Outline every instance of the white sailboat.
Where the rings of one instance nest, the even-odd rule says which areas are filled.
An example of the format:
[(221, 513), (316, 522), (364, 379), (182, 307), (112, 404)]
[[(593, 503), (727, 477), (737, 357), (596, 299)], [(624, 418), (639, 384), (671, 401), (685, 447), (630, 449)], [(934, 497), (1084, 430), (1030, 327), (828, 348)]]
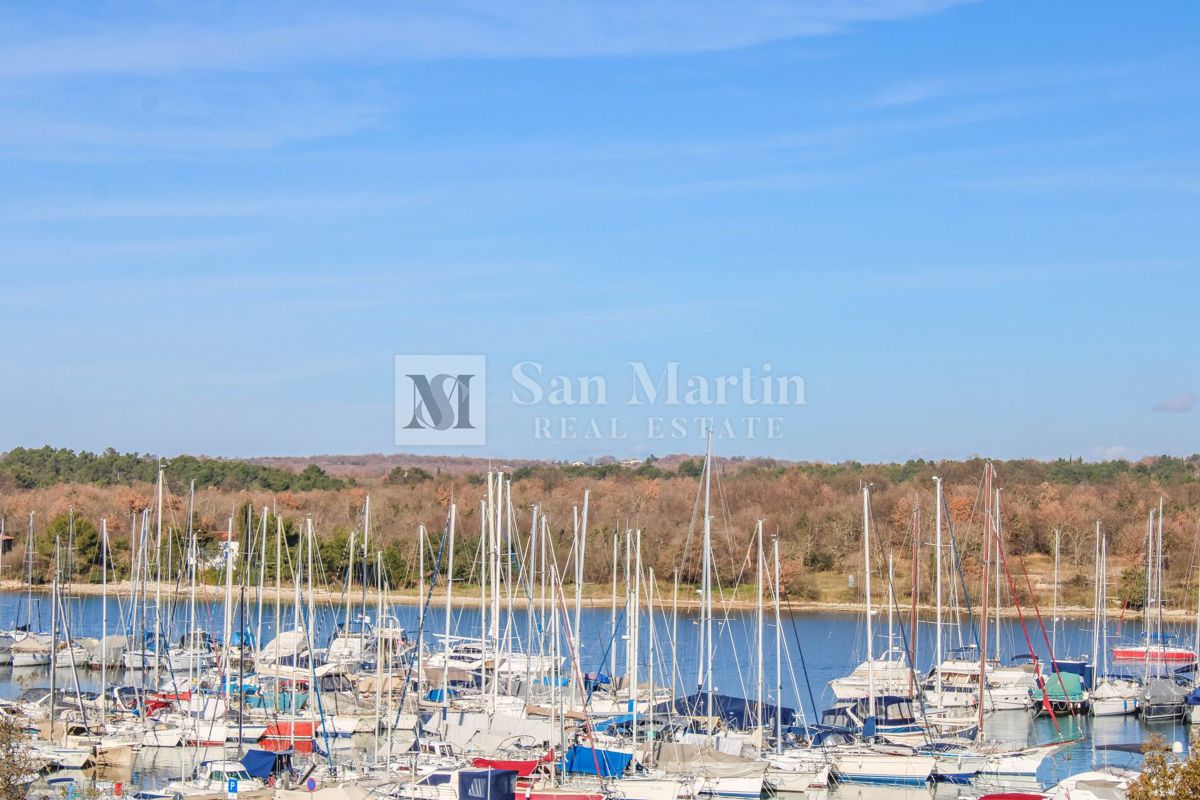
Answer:
[[(864, 720), (860, 742), (830, 749), (834, 775), (840, 782), (897, 785), (922, 785), (930, 779), (935, 765), (934, 758), (911, 747), (876, 742), (878, 720), (873, 715)], [(875, 660), (873, 656), (873, 640), (871, 578), (871, 524), (870, 487), (865, 483), (862, 488), (863, 506), (863, 531), (865, 619), (866, 647), (867, 709), (876, 709)]]
[(1096, 582), (1094, 596), (1094, 615), (1092, 660), (1095, 677), (1094, 684), (1090, 694), (1090, 713), (1094, 716), (1119, 716), (1138, 713), (1143, 683), (1135, 678), (1108, 674), (1107, 619), (1107, 542), (1101, 533), (1100, 520), (1095, 522)]

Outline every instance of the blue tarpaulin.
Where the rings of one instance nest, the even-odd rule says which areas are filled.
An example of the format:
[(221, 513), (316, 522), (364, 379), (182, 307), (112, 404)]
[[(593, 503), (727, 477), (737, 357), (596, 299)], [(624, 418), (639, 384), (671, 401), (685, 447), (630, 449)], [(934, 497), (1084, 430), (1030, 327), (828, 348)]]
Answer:
[(579, 774), (600, 775), (606, 777), (620, 776), (631, 762), (633, 758), (632, 754), (616, 751), (607, 750), (576, 745), (571, 747), (564, 756), (563, 767), (565, 771)]
[(246, 753), (240, 761), (252, 777), (266, 779), (276, 770), (277, 763), (281, 768), (288, 766), (291, 755), (290, 751), (278, 752), (250, 749)]
[[(706, 692), (701, 692), (676, 700), (673, 704), (669, 702), (660, 704), (654, 709), (655, 713), (667, 713), (672, 711), (676, 713), (694, 717), (718, 717), (731, 727), (737, 729), (745, 729), (757, 724), (758, 720), (775, 720), (776, 709), (774, 705), (764, 703), (759, 714), (754, 702), (741, 698), (713, 693), (713, 709), (708, 711), (708, 696)], [(781, 707), (781, 717), (784, 725), (790, 724), (797, 713), (792, 708)]]
[(482, 769), (461, 769), (459, 773), (459, 800), (514, 800), (515, 784), (517, 774), (516, 770)]

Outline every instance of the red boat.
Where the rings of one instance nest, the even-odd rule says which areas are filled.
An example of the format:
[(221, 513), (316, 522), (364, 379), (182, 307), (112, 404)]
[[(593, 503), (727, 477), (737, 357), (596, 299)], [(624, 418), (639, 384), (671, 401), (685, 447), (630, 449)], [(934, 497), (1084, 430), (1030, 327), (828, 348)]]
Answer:
[(519, 778), (526, 778), (536, 769), (539, 764), (554, 762), (554, 750), (552, 749), (540, 758), (514, 759), (479, 757), (472, 760), (472, 765), (477, 768), (486, 768), (516, 771)]
[(312, 721), (282, 721), (270, 724), (260, 740), (260, 745), (265, 749), (271, 751), (285, 750), (294, 745), (297, 752), (312, 752), (313, 740), (316, 730), (316, 723)]
[(471, 761), (473, 767), (516, 771), (519, 777), (528, 777), (540, 763), (540, 759), (508, 759), (477, 757)]
[(1113, 647), (1112, 652), (1113, 660), (1133, 661), (1170, 662), (1175, 663), (1196, 661), (1196, 653), (1186, 648), (1180, 647), (1160, 645), (1148, 646)]

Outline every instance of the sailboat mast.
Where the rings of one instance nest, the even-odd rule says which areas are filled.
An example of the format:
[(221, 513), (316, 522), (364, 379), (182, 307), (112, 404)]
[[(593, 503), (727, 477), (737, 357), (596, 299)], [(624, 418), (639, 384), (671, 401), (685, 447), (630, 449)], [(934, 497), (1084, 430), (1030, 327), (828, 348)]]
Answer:
[(942, 688), (942, 666), (943, 650), (942, 627), (942, 555), (943, 489), (941, 477), (933, 477), (936, 485), (935, 514), (936, 518), (935, 549), (935, 663), (937, 690), (940, 692)]
[(105, 697), (106, 687), (107, 655), (107, 581), (108, 547), (107, 518), (101, 518), (102, 595), (101, 614), (100, 667), (100, 693), (101, 725), (106, 724), (106, 712), (107, 702)]
[(641, 558), (641, 529), (635, 531), (635, 546), (631, 610), (632, 633), (630, 647), (630, 709), (633, 717), (631, 731), (633, 744), (636, 749), (638, 730), (638, 671), (640, 652), (640, 588), (642, 567)]
[(159, 687), (161, 682), (160, 676), (161, 662), (160, 632), (162, 625), (161, 586), (162, 580), (161, 557), (163, 502), (163, 483), (165, 466), (160, 463), (159, 467), (157, 485), (156, 518), (156, 553), (155, 610), (154, 645), (154, 661), (155, 667), (154, 678), (155, 688)]
[[(611, 641), (615, 644), (617, 632), (617, 596), (619, 544), (620, 535), (619, 530), (614, 530), (612, 541), (612, 566), (611, 589), (610, 632)], [(615, 680), (616, 670), (616, 647), (610, 645), (609, 681)]]
[(648, 600), (647, 604), (648, 638), (648, 672), (647, 681), (648, 689), (647, 694), (649, 712), (652, 716), (655, 703), (655, 612), (654, 606), (655, 576), (653, 567), (649, 567), (647, 587)]
[(919, 576), (920, 513), (919, 496), (913, 511), (913, 535), (909, 638), (908, 666), (909, 684), (909, 697), (916, 697), (916, 680), (915, 671), (918, 652), (918, 622)]
[(992, 536), (992, 468), (990, 462), (985, 465), (984, 493), (985, 499), (984, 522), (984, 536), (981, 551), (981, 557), (983, 561), (983, 585), (981, 594), (980, 657), (978, 685), (979, 696), (977, 706), (978, 713), (977, 728), (982, 734), (986, 706), (985, 699), (987, 680), (986, 669), (987, 665), (988, 623)]
[(995, 491), (995, 501), (993, 507), (993, 513), (995, 518), (993, 527), (994, 549), (994, 567), (996, 571), (995, 587), (994, 640), (994, 659), (998, 664), (1000, 660), (1001, 634), (1001, 618), (1000, 614), (1001, 598), (1001, 544), (1003, 533), (1002, 525), (1001, 504), (1002, 490), (998, 488)]
[(773, 537), (774, 574), (773, 591), (775, 625), (775, 675), (776, 681), (775, 704), (775, 749), (777, 754), (782, 753), (783, 740), (782, 733), (782, 691), (783, 687), (782, 664), (782, 649), (781, 598), (782, 592), (780, 580), (780, 552), (778, 535)]
[(54, 570), (52, 578), (51, 611), (50, 679), (49, 720), (49, 743), (54, 744), (55, 733), (57, 694), (56, 686), (58, 645), (58, 608), (60, 541), (56, 535), (54, 558)]
[[(380, 729), (382, 718), (382, 695), (384, 662), (386, 657), (383, 637), (379, 634), (383, 633), (384, 597), (382, 557), (382, 552), (376, 552), (376, 583), (377, 599), (376, 622), (376, 676), (375, 709), (375, 724), (374, 729), (377, 735)], [(388, 640), (390, 645), (390, 630)]]
[(234, 560), (232, 550), (233, 522), (233, 516), (228, 517), (226, 539), (223, 548), (225, 567), (225, 581), (223, 633), (224, 654), (222, 660), (222, 678), (227, 700), (232, 698), (232, 687), (229, 677), (229, 667), (232, 653), (231, 646), (233, 605), (232, 600), (232, 588)]
[(866, 652), (868, 695), (868, 717), (873, 719), (875, 710), (875, 694), (873, 648), (873, 634), (871, 588), (870, 543), (870, 490), (869, 485), (864, 483), (862, 488), (863, 504), (864, 578), (864, 585), (866, 616), (865, 628), (866, 636)]
[(762, 537), (763, 520), (758, 519), (755, 530), (757, 559), (756, 564), (756, 699), (755, 705), (758, 734), (756, 741), (756, 752), (761, 756), (764, 724), (763, 713), (764, 689), (764, 612), (763, 591), (765, 578), (764, 566), (763, 535)]
[(260, 552), (258, 571), (258, 579), (256, 595), (257, 607), (256, 633), (253, 644), (255, 649), (261, 646), (262, 640), (263, 612), (263, 593), (265, 577), (267, 540), (268, 536), (268, 507), (264, 505), (262, 514)]
[(713, 734), (713, 703), (712, 664), (714, 652), (712, 621), (712, 601), (711, 517), (710, 508), (712, 461), (712, 431), (709, 429), (706, 450), (704, 504), (703, 544), (704, 612), (705, 629), (704, 642), (706, 650), (704, 655), (706, 698), (706, 713), (708, 720), (708, 734), (710, 742)]
[(894, 577), (894, 562), (893, 555), (889, 550), (888, 557), (888, 583), (886, 595), (887, 599), (888, 617), (888, 638), (887, 645), (889, 652), (894, 646), (894, 588), (895, 584)]
[(1154, 531), (1153, 527), (1155, 510), (1151, 508), (1148, 515), (1145, 556), (1146, 584), (1145, 601), (1143, 605), (1144, 609), (1144, 632), (1147, 666), (1150, 659), (1150, 649), (1152, 637), (1152, 609), (1154, 594), (1153, 586), (1155, 574), (1153, 567), (1154, 543)]
[(1104, 672), (1107, 673), (1108, 655), (1107, 598), (1107, 549), (1106, 536), (1101, 536), (1101, 554), (1100, 558), (1101, 570), (1101, 580), (1100, 584), (1101, 600), (1100, 606), (1102, 617), (1101, 627), (1102, 641), (1100, 653), (1104, 664)]
[(1058, 614), (1059, 569), (1060, 561), (1060, 544), (1061, 532), (1059, 528), (1055, 528), (1054, 533), (1055, 546), (1054, 555), (1054, 576), (1052, 590), (1052, 615), (1051, 648), (1054, 653), (1058, 654), (1057, 641)]
[[(1096, 576), (1094, 599), (1094, 622), (1092, 660), (1093, 671), (1096, 678), (1100, 677), (1099, 645), (1103, 604), (1103, 574), (1104, 568), (1101, 549), (1101, 525), (1098, 518), (1095, 522), (1095, 534), (1094, 549), (1096, 561), (1095, 577)], [(1056, 537), (1056, 557), (1057, 555), (1057, 535)]]
[(425, 528), (422, 523), (418, 529), (418, 602), (417, 615), (418, 623), (417, 638), (416, 667), (417, 683), (418, 687), (422, 685), (422, 662), (424, 658), (424, 649), (425, 589)]
[(1163, 591), (1162, 587), (1164, 575), (1163, 566), (1163, 499), (1160, 494), (1157, 524), (1157, 538), (1156, 569), (1158, 576), (1156, 583), (1157, 632), (1159, 644), (1163, 645)]
[(26, 620), (27, 630), (33, 630), (32, 596), (33, 553), (34, 539), (34, 512), (30, 511), (29, 517), (26, 552), (27, 572), (27, 613)]
[(453, 577), (454, 542), (455, 526), (455, 504), (451, 502), (448, 526), (448, 555), (446, 572), (445, 621), (445, 659), (443, 663), (441, 686), (443, 719), (445, 719), (448, 709), (448, 679), (450, 648), (450, 638), (452, 627)]
[(577, 642), (581, 640), (581, 617), (583, 584), (585, 573), (585, 557), (587, 541), (587, 530), (590, 490), (585, 489), (575, 558), (575, 602), (573, 634)]
[(677, 699), (676, 688), (676, 674), (678, 666), (677, 654), (678, 650), (678, 604), (679, 582), (679, 571), (677, 567), (673, 572), (673, 583), (671, 629), (671, 685), (670, 694), (672, 707)]

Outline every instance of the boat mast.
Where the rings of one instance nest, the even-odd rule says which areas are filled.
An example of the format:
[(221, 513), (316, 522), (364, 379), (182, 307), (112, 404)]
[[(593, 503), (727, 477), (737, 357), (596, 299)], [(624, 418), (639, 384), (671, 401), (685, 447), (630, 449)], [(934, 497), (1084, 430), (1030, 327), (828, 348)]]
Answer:
[(162, 526), (163, 506), (163, 484), (165, 465), (160, 462), (158, 471), (156, 513), (156, 569), (155, 602), (154, 651), (154, 661), (155, 665), (154, 682), (156, 690), (161, 684), (160, 672), (161, 666), (160, 632), (162, 618), (161, 595), (162, 570), (161, 563)]
[(59, 554), (59, 537), (56, 535), (55, 550), (54, 571), (52, 577), (51, 612), (50, 680), (49, 719), (49, 742), (54, 745), (54, 739), (56, 719), (57, 692), (56, 681), (57, 672), (58, 626), (58, 608)]
[(774, 574), (773, 591), (775, 626), (775, 673), (776, 681), (775, 704), (775, 750), (777, 754), (781, 754), (783, 745), (782, 732), (782, 691), (783, 687), (782, 664), (782, 649), (781, 598), (782, 592), (780, 580), (780, 558), (779, 539), (776, 534), (773, 539)]
[(981, 611), (978, 689), (979, 693), (977, 708), (978, 714), (977, 725), (978, 731), (982, 734), (986, 706), (985, 702), (987, 681), (986, 677), (989, 598), (992, 538), (992, 467), (989, 461), (985, 466), (984, 493), (985, 499), (984, 522), (984, 536), (981, 551), (981, 557), (983, 561), (983, 586), (981, 594)]
[[(351, 530), (348, 546), (348, 563), (347, 567), (343, 619), (341, 624), (342, 632), (348, 632), (349, 628), (352, 590), (355, 571), (355, 557), (357, 552), (356, 543), (356, 531)], [(335, 618), (335, 631), (338, 626)]]
[[(480, 575), (480, 644), (485, 650), (488, 636), (489, 596), (488, 580), (489, 576), (490, 546), (490, 523), (493, 474), (489, 469), (488, 478), (488, 499), (480, 501), (480, 535), (479, 539)], [(450, 643), (446, 641), (447, 651)]]
[(1052, 613), (1051, 650), (1056, 654), (1059, 652), (1057, 646), (1058, 610), (1059, 573), (1060, 555), (1060, 537), (1061, 532), (1059, 528), (1054, 528), (1054, 535), (1055, 546), (1054, 553), (1054, 577), (1052, 589)]
[(275, 623), (274, 627), (275, 653), (275, 663), (278, 664), (280, 643), (279, 639), (281, 632), (281, 584), (282, 562), (282, 519), (277, 515), (276, 521), (275, 578)]
[(887, 652), (890, 652), (894, 647), (894, 564), (893, 555), (889, 550), (888, 557), (888, 584), (886, 593), (888, 613), (888, 629)]
[(756, 688), (756, 714), (758, 733), (756, 740), (756, 752), (760, 757), (762, 753), (762, 742), (764, 727), (763, 711), (764, 691), (764, 645), (763, 641), (764, 627), (764, 613), (763, 592), (765, 576), (764, 571), (764, 558), (762, 529), (764, 520), (758, 519), (756, 525), (755, 533), (756, 541)]
[[(376, 635), (376, 681), (375, 704), (375, 723), (374, 730), (378, 736), (382, 720), (382, 702), (383, 670), (385, 658), (383, 633), (384, 598), (382, 552), (377, 550), (376, 559), (376, 580), (377, 602)], [(390, 644), (390, 634), (387, 640)]]
[(450, 638), (452, 626), (453, 580), (454, 537), (455, 529), (455, 503), (450, 503), (448, 553), (446, 575), (445, 618), (445, 659), (443, 663), (441, 686), (442, 696), (442, 717), (444, 722), (448, 713), (448, 675), (450, 659)]
[[(500, 627), (500, 586), (501, 574), (500, 570), (501, 512), (503, 506), (504, 488), (504, 474), (501, 470), (496, 473), (496, 492), (495, 503), (491, 517), (492, 550), (491, 589), (491, 608), (492, 608), (490, 637), (497, 654), (499, 651)], [(494, 673), (493, 680), (497, 679), (499, 673)]]
[(366, 599), (369, 563), (370, 497), (368, 493), (364, 500), (364, 526), (361, 550), (361, 563), (362, 567), (361, 580), (360, 621), (358, 628), (359, 647), (357, 652), (362, 653), (364, 649), (366, 633)]
[(1108, 647), (1107, 606), (1107, 549), (1106, 536), (1101, 536), (1101, 554), (1100, 558), (1101, 568), (1101, 606), (1103, 617), (1101, 632), (1103, 640), (1101, 648), (1101, 657), (1104, 663), (1104, 672), (1107, 673), (1108, 658), (1109, 654)]
[(994, 546), (994, 566), (996, 573), (994, 584), (995, 588), (994, 631), (994, 659), (998, 666), (1000, 662), (1001, 634), (1001, 617), (1000, 613), (1001, 599), (1001, 558), (1002, 520), (1001, 505), (1002, 491), (999, 487), (994, 490), (995, 496), (993, 508), (994, 520), (993, 530)]
[(935, 658), (936, 686), (939, 693), (942, 689), (942, 667), (943, 651), (942, 628), (942, 571), (941, 562), (942, 556), (943, 492), (942, 481), (940, 477), (935, 476), (935, 514), (936, 518), (935, 535)]
[(614, 529), (612, 541), (612, 568), (611, 591), (610, 630), (610, 655), (609, 672), (610, 686), (615, 679), (616, 671), (616, 649), (615, 645), (617, 633), (617, 575), (618, 571), (619, 545), (620, 534), (619, 529)]
[[(1098, 518), (1095, 522), (1095, 534), (1094, 549), (1096, 561), (1095, 575), (1096, 579), (1094, 595), (1094, 617), (1092, 663), (1095, 682), (1101, 675), (1099, 647), (1100, 643), (1100, 634), (1102, 622), (1104, 569), (1101, 542), (1101, 525)], [(1056, 557), (1057, 555), (1057, 530), (1056, 532)]]
[(868, 695), (868, 719), (873, 721), (875, 713), (875, 696), (873, 648), (870, 553), (870, 491), (869, 484), (864, 483), (862, 487), (863, 507), (864, 576), (864, 585), (866, 616), (865, 628), (866, 634), (866, 652)]
[[(655, 703), (655, 615), (654, 604), (655, 576), (653, 567), (649, 567), (647, 588), (648, 600), (647, 604), (648, 630), (648, 707), (649, 717), (652, 722)], [(649, 740), (650, 734), (646, 734)]]
[(418, 528), (418, 599), (417, 618), (418, 622), (416, 662), (417, 686), (421, 686), (423, 681), (422, 666), (424, 655), (424, 627), (426, 595), (425, 584), (425, 541), (426, 533), (424, 525), (420, 524)]
[(635, 531), (634, 564), (631, 609), (631, 620), (632, 624), (630, 650), (630, 709), (633, 717), (631, 731), (633, 744), (636, 749), (638, 730), (638, 663), (640, 655), (640, 588), (642, 568), (641, 557), (641, 529)]
[(1156, 570), (1158, 574), (1156, 581), (1157, 635), (1160, 646), (1165, 646), (1163, 636), (1163, 591), (1162, 587), (1164, 575), (1163, 570), (1163, 498), (1160, 494), (1157, 523), (1157, 537)]
[(575, 563), (575, 606), (573, 634), (577, 643), (581, 640), (581, 617), (583, 584), (585, 573), (585, 557), (587, 541), (587, 530), (590, 490), (584, 489), (582, 512), (579, 523), (579, 533), (576, 544)]
[(105, 696), (106, 688), (107, 648), (106, 644), (107, 632), (107, 578), (108, 548), (107, 519), (102, 516), (101, 523), (102, 589), (101, 622), (100, 661), (100, 697), (101, 725), (106, 724), (106, 708), (107, 704)]
[(1149, 668), (1150, 652), (1152, 637), (1152, 607), (1154, 595), (1153, 584), (1155, 575), (1153, 565), (1154, 544), (1153, 540), (1154, 532), (1153, 526), (1155, 513), (1152, 507), (1148, 515), (1145, 556), (1146, 586), (1144, 609), (1144, 630), (1146, 667)]
[(256, 634), (253, 645), (255, 649), (261, 646), (262, 640), (263, 606), (263, 593), (265, 577), (267, 540), (268, 536), (268, 507), (264, 506), (262, 514), (261, 529), (260, 557), (258, 571), (258, 579), (256, 596), (257, 606)]
[(226, 540), (223, 547), (225, 566), (225, 583), (223, 629), (224, 654), (222, 661), (222, 678), (228, 703), (232, 696), (232, 688), (229, 678), (229, 669), (232, 652), (231, 646), (232, 626), (232, 584), (234, 563), (232, 549), (233, 523), (233, 516), (228, 517)]
[(916, 698), (916, 677), (915, 673), (918, 650), (918, 623), (919, 577), (920, 507), (918, 495), (915, 505), (913, 515), (913, 537), (910, 616), (908, 664), (909, 686), (909, 698)]
[(33, 595), (32, 590), (33, 558), (34, 534), (34, 512), (30, 511), (29, 517), (26, 552), (27, 570), (27, 584), (28, 588), (27, 597), (27, 604), (26, 631), (32, 631), (33, 627), (32, 602)]
[(708, 740), (711, 744), (713, 733), (713, 703), (712, 664), (714, 652), (712, 624), (712, 593), (711, 520), (710, 507), (712, 460), (712, 429), (708, 430), (705, 466), (704, 512), (703, 533), (703, 607), (705, 629), (704, 636), (704, 670), (706, 693), (706, 707)]
[(679, 571), (677, 567), (673, 572), (673, 583), (671, 633), (671, 685), (670, 696), (673, 710), (677, 696), (676, 691), (676, 674), (678, 666), (677, 652), (678, 648), (678, 604), (679, 582)]

